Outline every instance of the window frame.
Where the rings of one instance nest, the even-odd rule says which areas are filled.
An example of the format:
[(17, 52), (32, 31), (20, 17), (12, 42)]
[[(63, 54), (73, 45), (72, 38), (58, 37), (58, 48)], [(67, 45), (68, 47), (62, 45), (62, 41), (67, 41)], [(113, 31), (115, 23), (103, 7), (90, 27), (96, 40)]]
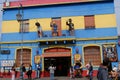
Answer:
[(22, 32), (25, 33), (25, 32), (29, 32), (29, 19), (23, 19), (25, 20), (21, 20), (20, 23), (20, 27), (19, 32), (22, 33)]
[(93, 15), (87, 15), (83, 17), (85, 18), (84, 19), (85, 29), (95, 29), (95, 16)]

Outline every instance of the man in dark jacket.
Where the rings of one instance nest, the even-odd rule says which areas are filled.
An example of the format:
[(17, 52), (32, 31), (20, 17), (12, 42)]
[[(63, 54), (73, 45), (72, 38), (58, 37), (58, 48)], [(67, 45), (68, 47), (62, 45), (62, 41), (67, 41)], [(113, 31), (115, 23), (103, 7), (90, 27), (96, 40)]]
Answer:
[(108, 69), (106, 64), (104, 62), (103, 65), (102, 63), (100, 67), (99, 67), (97, 76), (98, 80), (108, 80)]

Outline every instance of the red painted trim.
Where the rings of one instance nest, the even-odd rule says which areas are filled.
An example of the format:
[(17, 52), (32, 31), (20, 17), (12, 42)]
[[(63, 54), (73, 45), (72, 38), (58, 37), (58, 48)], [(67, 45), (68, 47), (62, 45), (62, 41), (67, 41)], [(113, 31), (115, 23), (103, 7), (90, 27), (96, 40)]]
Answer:
[(69, 53), (64, 54), (66, 53), (57, 53), (59, 54), (55, 53), (50, 54), (52, 53), (45, 53), (41, 55), (43, 56), (41, 57), (70, 57), (72, 55)]
[[(71, 3), (82, 2), (93, 2), (90, 0), (23, 0), (25, 1), (20, 1), (10, 2), (10, 7), (14, 7), (18, 7), (20, 3), (24, 6), (31, 6), (42, 5), (46, 5), (59, 4)], [(9, 8), (9, 7), (6, 7), (4, 3), (4, 7)], [(95, 0), (97, 1), (99, 0)]]

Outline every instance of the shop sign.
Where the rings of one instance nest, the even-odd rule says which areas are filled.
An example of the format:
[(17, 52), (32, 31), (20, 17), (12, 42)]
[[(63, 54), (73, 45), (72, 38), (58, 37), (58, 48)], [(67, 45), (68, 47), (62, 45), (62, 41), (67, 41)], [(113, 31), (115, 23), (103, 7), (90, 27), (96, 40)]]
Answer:
[(10, 67), (14, 65), (15, 61), (16, 60), (1, 60), (0, 62), (1, 66), (6, 67)]

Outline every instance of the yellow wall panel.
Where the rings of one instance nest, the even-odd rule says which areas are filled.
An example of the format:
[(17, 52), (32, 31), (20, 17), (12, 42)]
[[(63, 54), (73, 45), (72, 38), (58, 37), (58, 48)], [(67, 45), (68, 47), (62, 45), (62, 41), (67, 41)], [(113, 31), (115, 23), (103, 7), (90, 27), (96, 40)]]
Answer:
[[(96, 28), (103, 28), (116, 27), (116, 21), (115, 14), (109, 14), (105, 15), (95, 15), (95, 22)], [(36, 22), (39, 22), (41, 24), (43, 32), (44, 31), (50, 31), (51, 29), (50, 25), (51, 19), (52, 18), (42, 18), (40, 19), (33, 19), (29, 20), (29, 30), (30, 32), (35, 31), (37, 31), (37, 27), (35, 25)], [(73, 17), (62, 17), (61, 20), (61, 24), (62, 30), (68, 30), (68, 26), (66, 25), (66, 21), (70, 18), (71, 18), (74, 24), (74, 28), (77, 29), (84, 29), (84, 25), (85, 27), (84, 22), (84, 16), (75, 16)], [(13, 20), (14, 21), (3, 21), (2, 24), (2, 33), (6, 33), (19, 32), (20, 25), (17, 21)]]
[(103, 28), (116, 27), (116, 21), (115, 14), (108, 14), (106, 15), (96, 15), (95, 18), (95, 22), (96, 28)]
[(19, 32), (19, 30), (20, 24), (16, 21), (3, 21), (2, 24), (2, 33), (6, 33)]
[(32, 19), (29, 21), (30, 25), (28, 26), (30, 26), (29, 30), (32, 31), (37, 31), (37, 26), (34, 25), (36, 24), (34, 23), (39, 22), (42, 27), (42, 30), (45, 31), (51, 30), (50, 24), (51, 20), (51, 18), (43, 18), (41, 19)]
[(68, 26), (66, 25), (66, 21), (70, 18), (71, 18), (73, 23), (74, 23), (74, 28), (77, 29), (83, 29), (84, 27), (84, 17), (82, 16), (76, 16), (74, 17), (65, 17), (61, 18), (61, 22), (62, 30), (68, 30)]

